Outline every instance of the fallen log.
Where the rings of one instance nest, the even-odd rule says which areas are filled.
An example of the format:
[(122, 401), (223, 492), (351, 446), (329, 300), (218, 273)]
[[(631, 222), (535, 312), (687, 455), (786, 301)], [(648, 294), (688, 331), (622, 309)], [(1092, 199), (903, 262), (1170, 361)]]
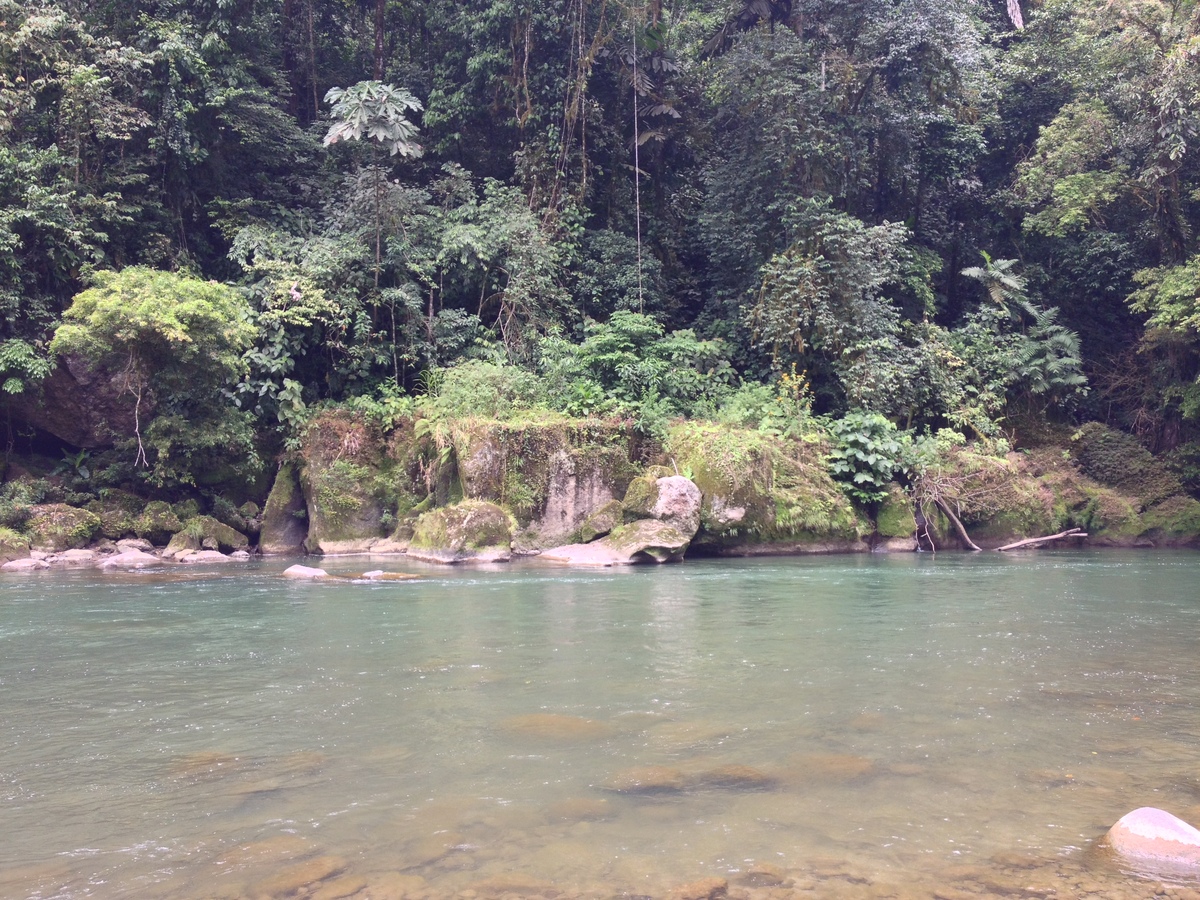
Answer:
[(971, 551), (980, 552), (982, 548), (978, 546), (973, 542), (961, 521), (943, 500), (939, 499), (935, 499), (935, 503), (942, 512), (948, 517), (955, 527), (961, 539)]
[(1026, 539), (1011, 543), (996, 549), (1001, 552), (1044, 543), (1070, 537), (1085, 538), (1089, 536), (1079, 528), (1072, 528), (1065, 531), (1052, 535)]

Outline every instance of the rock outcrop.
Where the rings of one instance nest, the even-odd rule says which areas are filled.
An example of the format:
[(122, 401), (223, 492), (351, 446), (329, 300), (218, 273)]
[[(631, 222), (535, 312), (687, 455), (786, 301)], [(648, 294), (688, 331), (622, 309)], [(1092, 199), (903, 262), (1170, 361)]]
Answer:
[(700, 521), (701, 492), (689, 479), (675, 475), (653, 477), (653, 473), (631, 481), (623, 505), (626, 515), (640, 517), (629, 523), (616, 526), (603, 538), (591, 542), (565, 545), (546, 550), (541, 555), (549, 560), (582, 565), (623, 565), (644, 562), (664, 563), (681, 560), (698, 530)]
[(308, 533), (306, 505), (295, 466), (288, 461), (281, 465), (263, 511), (259, 547), (260, 552), (266, 555), (280, 554), (293, 555), (302, 553)]
[(306, 505), (308, 528), (305, 547), (309, 552), (327, 554), (366, 552), (385, 533), (384, 514), (388, 507), (387, 487), (392, 484), (392, 467), (384, 452), (383, 440), (378, 428), (361, 416), (344, 410), (333, 410), (314, 417), (303, 437), (299, 477)]

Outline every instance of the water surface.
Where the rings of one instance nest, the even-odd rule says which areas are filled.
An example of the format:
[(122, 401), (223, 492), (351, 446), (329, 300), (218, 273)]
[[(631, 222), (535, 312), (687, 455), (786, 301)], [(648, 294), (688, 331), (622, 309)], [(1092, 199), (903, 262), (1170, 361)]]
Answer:
[(427, 576), (416, 583), (334, 584), (286, 582), (283, 561), (177, 574), (37, 573), (0, 579), (0, 895), (39, 897), (359, 896), (660, 896), (678, 884), (718, 876), (746, 896), (930, 897), (948, 884), (988, 897), (1039, 884), (1061, 896), (1152, 896), (1162, 885), (1114, 869), (1089, 849), (1113, 821), (1138, 805), (1160, 806), (1200, 823), (1200, 680), (1196, 673), (1200, 555), (1040, 551), (1013, 555), (873, 555), (752, 561), (697, 561), (669, 567), (584, 571), (523, 564), (479, 570), (392, 565)]

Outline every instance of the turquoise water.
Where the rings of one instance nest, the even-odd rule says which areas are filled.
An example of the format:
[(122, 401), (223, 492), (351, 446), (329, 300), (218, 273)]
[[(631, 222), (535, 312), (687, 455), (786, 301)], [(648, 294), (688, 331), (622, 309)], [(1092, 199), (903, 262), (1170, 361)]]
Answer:
[(1107, 896), (1143, 896), (1149, 883), (1093, 857), (1090, 847), (1111, 823), (1135, 806), (1158, 805), (1200, 824), (1200, 555), (1144, 552), (896, 555), (692, 562), (676, 566), (581, 572), (526, 563), (483, 569), (445, 569), (381, 560), (329, 563), (330, 571), (379, 566), (423, 574), (420, 581), (367, 584), (295, 583), (280, 578), (284, 560), (231, 568), (111, 575), (72, 570), (0, 578), (0, 897), (73, 897), (410, 896), (657, 896), (682, 883), (718, 876), (746, 895), (920, 897), (957, 879), (977, 893), (1040, 880), (1070, 897), (1097, 878)]

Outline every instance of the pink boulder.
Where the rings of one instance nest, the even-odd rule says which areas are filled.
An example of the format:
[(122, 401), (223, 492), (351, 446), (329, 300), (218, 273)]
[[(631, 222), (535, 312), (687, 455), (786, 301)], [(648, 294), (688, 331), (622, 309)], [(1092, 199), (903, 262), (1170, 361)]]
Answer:
[(1174, 868), (1200, 869), (1200, 830), (1164, 810), (1145, 806), (1123, 816), (1109, 831), (1106, 838), (1108, 844), (1116, 853), (1130, 861), (1149, 865), (1159, 864)]

